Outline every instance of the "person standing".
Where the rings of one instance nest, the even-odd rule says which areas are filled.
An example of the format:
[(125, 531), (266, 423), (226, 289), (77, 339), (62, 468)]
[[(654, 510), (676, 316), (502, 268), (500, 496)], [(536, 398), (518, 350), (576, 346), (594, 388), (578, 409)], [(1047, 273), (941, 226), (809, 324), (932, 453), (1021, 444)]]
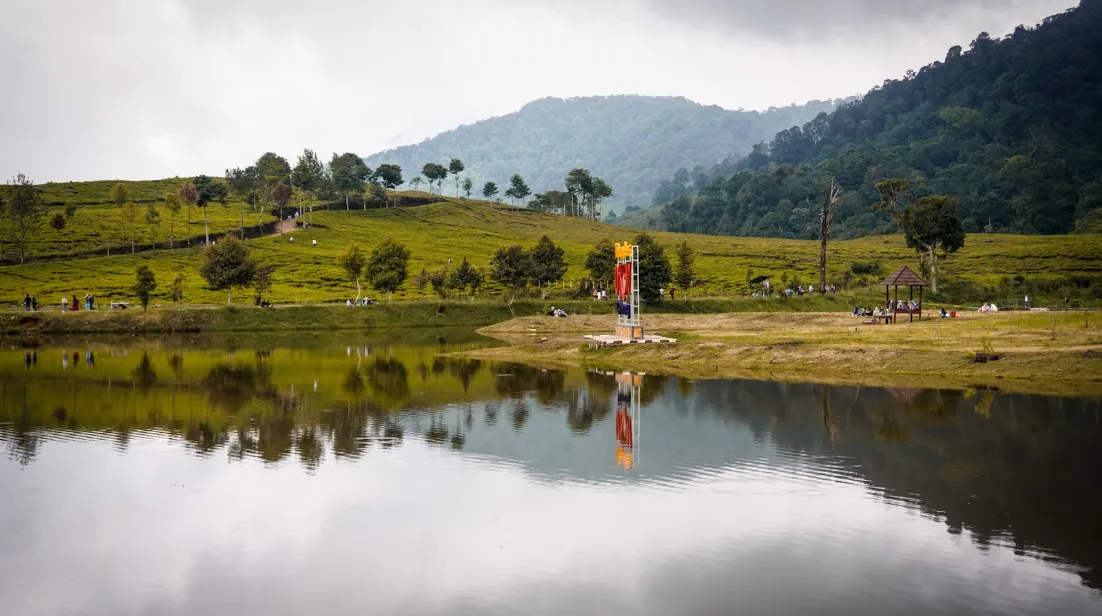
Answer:
[(30, 311), (31, 305), (31, 299), (29, 294), (25, 294), (24, 300), (23, 301), (23, 305), (24, 311)]
[(32, 295), (31, 300), (32, 311), (37, 312), (38, 308), (37, 296), (33, 296)]
[(61, 299), (61, 306), (63, 311), (67, 311), (68, 309), (68, 304), (67, 297), (63, 295)]

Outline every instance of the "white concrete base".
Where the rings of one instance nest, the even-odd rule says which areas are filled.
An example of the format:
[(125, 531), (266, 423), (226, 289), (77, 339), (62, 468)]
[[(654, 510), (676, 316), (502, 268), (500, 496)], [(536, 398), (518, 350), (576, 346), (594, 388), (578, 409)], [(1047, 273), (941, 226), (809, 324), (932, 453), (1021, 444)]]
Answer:
[(611, 346), (633, 344), (656, 343), (676, 343), (676, 339), (654, 335), (647, 335), (642, 338), (631, 338), (622, 336), (610, 335), (586, 335), (585, 338), (593, 341), (599, 346)]

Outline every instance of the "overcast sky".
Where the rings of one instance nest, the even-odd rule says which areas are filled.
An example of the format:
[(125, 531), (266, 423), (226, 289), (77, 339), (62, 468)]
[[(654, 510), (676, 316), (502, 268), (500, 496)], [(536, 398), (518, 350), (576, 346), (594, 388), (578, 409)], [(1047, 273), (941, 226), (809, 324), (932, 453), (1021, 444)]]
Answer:
[(888, 78), (943, 58), (950, 45), (967, 45), (981, 30), (999, 36), (1075, 5), (1075, 0), (385, 0), (5, 0), (0, 25), (0, 53), (4, 86), (0, 99), (0, 176), (24, 172), (38, 182), (95, 179), (148, 179), (202, 173), (221, 175), (226, 167), (245, 165), (269, 149), (291, 158), (307, 146), (327, 160), (333, 152), (352, 151), (363, 155), (426, 138), (464, 123), (514, 111), (532, 99), (607, 94), (675, 95), (732, 109), (756, 109), (861, 93)]

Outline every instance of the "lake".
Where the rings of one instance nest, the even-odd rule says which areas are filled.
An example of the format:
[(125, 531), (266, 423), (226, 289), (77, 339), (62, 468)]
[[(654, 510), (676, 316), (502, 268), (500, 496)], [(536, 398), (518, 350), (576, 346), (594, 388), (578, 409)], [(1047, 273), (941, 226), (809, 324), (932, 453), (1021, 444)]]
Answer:
[(1102, 614), (1102, 407), (1099, 400), (1013, 395), (991, 390), (890, 389), (728, 380), (699, 380), (577, 369), (562, 371), (441, 356), (492, 342), (467, 331), (412, 330), (375, 333), (353, 332), (63, 340), (33, 349), (0, 348), (0, 613), (10, 616), (68, 614)]

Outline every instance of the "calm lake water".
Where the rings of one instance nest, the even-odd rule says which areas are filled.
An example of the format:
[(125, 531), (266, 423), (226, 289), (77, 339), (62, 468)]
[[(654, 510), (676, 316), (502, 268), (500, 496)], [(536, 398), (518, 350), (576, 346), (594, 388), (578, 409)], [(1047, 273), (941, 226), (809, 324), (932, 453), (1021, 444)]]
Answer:
[(489, 343), (467, 332), (408, 331), (377, 335), (361, 334), (65, 341), (33, 350), (0, 348), (0, 549), (0, 613), (7, 615), (106, 614), (1102, 614), (1102, 411), (1099, 400), (1009, 395), (995, 392), (862, 388), (722, 380), (700, 381), (576, 370), (564, 372), (441, 357), (440, 353)]

